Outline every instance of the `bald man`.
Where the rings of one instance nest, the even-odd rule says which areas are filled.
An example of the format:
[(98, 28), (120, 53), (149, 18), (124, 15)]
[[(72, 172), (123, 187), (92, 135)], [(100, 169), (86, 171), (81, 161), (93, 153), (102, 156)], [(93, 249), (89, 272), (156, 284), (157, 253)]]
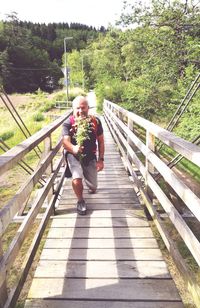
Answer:
[[(83, 96), (78, 96), (72, 101), (73, 112), (73, 116), (69, 117), (63, 124), (63, 146), (66, 151), (67, 155), (67, 160), (69, 168), (72, 174), (72, 185), (74, 192), (77, 197), (77, 210), (78, 214), (82, 215), (86, 215), (87, 207), (85, 201), (83, 197), (83, 178), (88, 188), (88, 193), (95, 193), (97, 188), (97, 172), (103, 170), (104, 166), (104, 138), (102, 125), (100, 119), (96, 117), (88, 115), (89, 110), (89, 106), (87, 98)], [(89, 138), (85, 140), (82, 146), (78, 145), (76, 141), (76, 119), (83, 119), (87, 118), (90, 123), (91, 121), (91, 128), (89, 132)], [(83, 154), (83, 159), (80, 160), (80, 155), (78, 154)], [(96, 154), (98, 149), (98, 155)]]

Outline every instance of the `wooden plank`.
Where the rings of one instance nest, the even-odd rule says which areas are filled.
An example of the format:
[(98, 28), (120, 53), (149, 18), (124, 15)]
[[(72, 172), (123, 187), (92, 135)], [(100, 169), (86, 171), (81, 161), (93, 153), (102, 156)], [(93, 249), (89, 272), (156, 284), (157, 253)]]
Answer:
[(25, 308), (80, 308), (133, 308), (183, 308), (183, 304), (179, 301), (175, 302), (169, 300), (167, 301), (153, 301), (149, 302), (143, 301), (121, 301), (123, 300), (117, 301), (111, 301), (113, 302), (103, 300), (99, 301), (89, 300), (74, 300), (61, 300), (54, 300), (56, 299), (50, 300), (47, 299), (43, 300), (40, 299), (36, 300), (31, 300), (31, 299), (26, 301)]
[[(89, 198), (85, 197), (85, 200), (88, 205), (91, 204), (91, 205), (97, 202), (100, 203), (107, 204), (111, 204), (120, 203), (121, 205), (124, 204), (134, 204), (133, 200), (130, 198), (125, 198), (123, 199), (111, 197), (112, 198), (100, 198), (96, 199), (91, 197)], [(61, 199), (59, 203), (59, 205), (67, 204), (66, 198), (65, 200)], [(75, 198), (73, 199), (68, 200), (72, 205), (73, 201), (75, 205), (77, 202), (77, 198)], [(137, 199), (137, 203), (139, 202)]]
[(49, 231), (47, 238), (55, 238), (53, 239), (60, 238), (89, 238), (87, 237), (94, 238), (147, 238), (153, 238), (153, 234), (150, 227), (144, 227), (140, 228), (134, 227), (135, 228), (130, 227), (126, 227), (122, 228), (121, 227), (115, 228), (85, 228), (87, 227), (81, 228), (54, 228), (52, 227)]
[[(111, 191), (110, 193), (105, 191), (103, 192), (98, 192), (95, 194), (89, 194), (87, 190), (85, 191), (84, 192), (84, 198), (88, 200), (89, 199), (97, 200), (100, 199), (105, 199), (103, 200), (111, 199), (109, 200), (117, 199), (118, 201), (121, 200), (123, 201), (124, 200), (132, 202), (139, 202), (138, 197), (133, 193), (126, 193), (126, 191), (123, 195), (123, 193), (115, 193)], [(68, 193), (63, 193), (60, 199), (61, 200), (66, 200), (66, 203), (72, 199), (77, 199), (73, 191)]]
[(148, 226), (148, 223), (144, 217), (139, 217), (139, 214), (138, 217), (124, 218), (97, 218), (83, 217), (79, 217), (76, 219), (54, 219), (52, 222), (52, 227), (105, 227), (123, 227), (127, 226), (131, 227), (138, 226)]
[[(108, 210), (110, 209), (104, 210), (98, 210), (94, 211), (92, 210), (88, 210), (87, 215), (86, 217), (95, 218), (119, 218), (134, 217), (138, 217), (138, 215), (141, 217), (145, 217), (144, 214), (143, 209), (142, 211), (139, 207), (138, 209), (124, 209)], [(53, 219), (72, 218), (86, 218), (84, 217), (79, 217), (81, 216), (76, 213), (78, 212), (67, 212), (69, 213), (53, 216)]]
[(47, 279), (34, 278), (31, 289), (28, 296), (30, 298), (42, 298), (65, 299), (86, 299), (104, 300), (105, 298), (111, 300), (141, 300), (150, 301), (169, 300), (169, 294), (172, 301), (180, 300), (180, 298), (172, 280), (170, 279), (162, 279), (162, 284), (160, 279), (86, 279), (73, 279), (45, 278)]
[(133, 239), (135, 238), (125, 239), (72, 239), (48, 239), (47, 237), (47, 239), (44, 246), (46, 248), (95, 248), (103, 249), (101, 248), (114, 248), (112, 249), (121, 248), (158, 248), (158, 246), (156, 240), (152, 238), (147, 238), (143, 239), (139, 238)]
[(37, 278), (95, 278), (152, 278), (154, 277), (162, 279), (171, 278), (166, 265), (165, 261), (67, 261), (54, 261), (40, 260), (35, 273), (34, 277)]
[[(90, 196), (92, 196), (105, 195), (112, 195), (114, 194), (119, 195), (117, 194), (122, 195), (127, 194), (133, 197), (136, 196), (134, 197), (138, 200), (137, 194), (134, 192), (133, 187), (129, 188), (124, 188), (119, 191), (119, 189), (115, 188), (110, 189), (110, 188), (107, 187), (107, 189), (105, 188), (98, 188), (96, 194)], [(74, 194), (71, 187), (71, 181), (69, 187), (64, 187), (62, 195), (64, 196), (69, 194), (72, 193)], [(87, 194), (88, 197), (87, 191), (86, 187), (83, 187), (86, 189), (85, 193)]]
[(119, 260), (117, 261), (124, 260), (163, 260), (162, 254), (158, 248), (114, 248), (116, 249), (108, 248), (103, 248), (99, 249), (91, 248), (77, 248), (79, 249), (73, 248), (44, 248), (41, 255), (41, 260), (98, 260)]
[[(97, 199), (97, 202), (94, 203), (89, 205), (88, 208), (88, 212), (96, 210), (108, 210), (106, 209), (113, 210), (117, 210), (122, 208), (121, 204), (119, 203), (109, 204), (99, 203)], [(76, 212), (76, 206), (74, 203), (70, 203), (66, 204), (66, 203), (62, 205), (59, 205), (58, 210), (58, 214), (60, 209), (60, 211), (62, 210), (66, 212)], [(128, 204), (123, 204), (123, 207), (127, 209), (141, 209), (141, 205), (138, 203), (126, 203)]]

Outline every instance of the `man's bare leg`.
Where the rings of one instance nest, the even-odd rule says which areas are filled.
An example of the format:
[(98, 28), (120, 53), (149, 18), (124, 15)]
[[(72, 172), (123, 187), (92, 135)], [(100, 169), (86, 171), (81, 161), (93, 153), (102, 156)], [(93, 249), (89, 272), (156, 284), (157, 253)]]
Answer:
[(78, 179), (73, 179), (72, 182), (72, 186), (75, 194), (76, 194), (78, 201), (84, 200), (83, 199), (83, 186), (82, 179), (80, 178), (76, 178)]

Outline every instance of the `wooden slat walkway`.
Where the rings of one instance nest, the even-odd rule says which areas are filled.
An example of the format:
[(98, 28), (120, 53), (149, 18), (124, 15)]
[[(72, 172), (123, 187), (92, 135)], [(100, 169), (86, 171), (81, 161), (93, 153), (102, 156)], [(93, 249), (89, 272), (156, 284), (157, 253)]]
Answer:
[(53, 217), (52, 222), (28, 296), (25, 308), (47, 307), (64, 308), (128, 308), (132, 307), (143, 308), (174, 308), (183, 307), (180, 297), (149, 226), (136, 194), (133, 189), (133, 185), (127, 175), (113, 140), (106, 126), (105, 127), (106, 145), (105, 170), (99, 173), (99, 186), (98, 193), (94, 195), (84, 194), (88, 205), (88, 214), (84, 218), (76, 215), (76, 199), (71, 189), (71, 180), (66, 180), (62, 190), (62, 194), (57, 211), (57, 215)]

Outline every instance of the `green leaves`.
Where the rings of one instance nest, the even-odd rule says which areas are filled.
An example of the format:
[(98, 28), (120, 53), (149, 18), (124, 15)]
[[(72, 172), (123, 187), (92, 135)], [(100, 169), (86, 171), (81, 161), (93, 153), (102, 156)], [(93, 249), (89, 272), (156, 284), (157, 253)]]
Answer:
[[(76, 132), (75, 134), (75, 138), (77, 145), (81, 146), (79, 147), (83, 146), (85, 141), (90, 139), (90, 137), (89, 135), (92, 130), (92, 126), (91, 117), (87, 117), (83, 118), (79, 117), (75, 119), (75, 123), (74, 126)], [(78, 158), (79, 156), (80, 162), (85, 156), (85, 154), (79, 153)]]

